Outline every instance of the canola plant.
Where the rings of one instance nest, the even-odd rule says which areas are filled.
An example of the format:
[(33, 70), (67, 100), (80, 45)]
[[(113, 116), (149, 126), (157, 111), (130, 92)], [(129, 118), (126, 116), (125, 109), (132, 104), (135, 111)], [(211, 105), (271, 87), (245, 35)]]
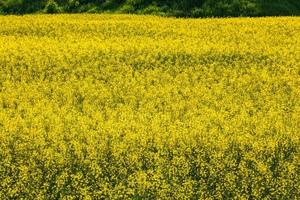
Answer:
[(180, 19), (149, 16), (76, 14), (72, 15), (33, 15), (0, 17), (0, 199), (300, 199), (300, 17), (212, 19)]

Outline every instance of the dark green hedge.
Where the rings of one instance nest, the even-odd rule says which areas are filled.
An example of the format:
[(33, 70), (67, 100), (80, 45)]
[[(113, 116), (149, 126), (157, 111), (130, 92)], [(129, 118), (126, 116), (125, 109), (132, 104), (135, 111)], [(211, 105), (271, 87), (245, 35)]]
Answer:
[(271, 16), (300, 15), (300, 0), (0, 0), (0, 13), (5, 14), (12, 14), (39, 13), (43, 12), (48, 13), (55, 13), (64, 12), (68, 13), (89, 12), (104, 12), (106, 11), (128, 13), (151, 14), (185, 17), (201, 17), (214, 16), (218, 17), (229, 16)]

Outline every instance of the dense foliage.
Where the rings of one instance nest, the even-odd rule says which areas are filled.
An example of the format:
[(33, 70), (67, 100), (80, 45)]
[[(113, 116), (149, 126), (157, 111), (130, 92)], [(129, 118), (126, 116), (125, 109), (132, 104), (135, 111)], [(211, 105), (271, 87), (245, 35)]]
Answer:
[(0, 199), (297, 199), (300, 195), (300, 65), (300, 18), (222, 19), (182, 19), (119, 15), (83, 15), (58, 15), (12, 16), (0, 17)]
[(19, 14), (40, 12), (53, 13), (68, 12), (66, 13), (81, 12), (88, 12), (92, 13), (101, 12), (111, 12), (132, 13), (149, 14), (166, 15), (186, 17), (224, 16), (245, 16), (290, 15), (300, 15), (300, 0), (0, 0), (0, 13), (7, 14)]

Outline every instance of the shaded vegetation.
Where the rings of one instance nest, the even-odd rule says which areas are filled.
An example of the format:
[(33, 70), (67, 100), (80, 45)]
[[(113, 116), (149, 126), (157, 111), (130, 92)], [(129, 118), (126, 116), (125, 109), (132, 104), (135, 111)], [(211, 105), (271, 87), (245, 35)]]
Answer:
[(300, 15), (300, 1), (296, 0), (0, 0), (0, 13), (5, 14), (45, 13), (76, 13), (87, 12), (91, 13), (108, 12), (133, 13), (144, 14), (153, 14), (166, 16), (189, 17), (210, 17), (214, 16), (218, 17), (231, 16), (272, 16), (295, 15)]

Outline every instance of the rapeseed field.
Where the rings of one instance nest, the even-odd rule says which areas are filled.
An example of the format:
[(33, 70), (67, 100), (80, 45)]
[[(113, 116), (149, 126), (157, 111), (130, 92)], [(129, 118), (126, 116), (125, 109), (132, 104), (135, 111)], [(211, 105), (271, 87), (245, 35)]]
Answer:
[(164, 18), (151, 16), (74, 14), (70, 15), (0, 16), (0, 199), (296, 199), (300, 198), (300, 17), (212, 19), (186, 19)]

